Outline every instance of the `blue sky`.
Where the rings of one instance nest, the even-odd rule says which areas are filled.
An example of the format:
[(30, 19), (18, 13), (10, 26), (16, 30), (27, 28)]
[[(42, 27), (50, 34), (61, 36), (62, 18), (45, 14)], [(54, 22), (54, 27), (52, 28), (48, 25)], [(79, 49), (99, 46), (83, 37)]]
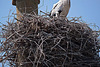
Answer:
[[(69, 12), (68, 17), (77, 17), (82, 16), (83, 20), (87, 22), (88, 23), (95, 23), (95, 24), (100, 26), (100, 0), (71, 0), (71, 8)], [(5, 16), (8, 16), (10, 10), (11, 10), (13, 11), (11, 12), (16, 11), (16, 7), (12, 5), (12, 0), (1, 0), (0, 3), (0, 9), (1, 7), (0, 12), (0, 22), (5, 23), (5, 21), (8, 21), (6, 19), (8, 18)], [(43, 0), (41, 0), (41, 3), (39, 5), (40, 8), (38, 9), (43, 11), (46, 12), (47, 10), (49, 13), (52, 8), (53, 4), (57, 2), (59, 0), (44, 0), (44, 4), (43, 5)]]
[[(87, 23), (90, 24), (88, 23), (93, 23), (99, 26), (100, 28), (100, 0), (71, 0), (71, 8), (69, 12), (68, 17), (78, 17), (82, 16), (83, 20)], [(7, 16), (8, 16), (10, 10), (12, 10), (13, 13), (13, 11), (16, 12), (16, 7), (12, 5), (12, 0), (1, 0), (0, 3), (0, 22), (4, 23), (5, 24), (7, 20)], [(41, 0), (41, 3), (39, 5), (39, 10), (41, 10), (45, 12), (48, 11), (46, 12), (50, 12), (54, 3), (55, 3), (59, 0), (44, 0), (44, 4), (43, 5), (43, 0)]]

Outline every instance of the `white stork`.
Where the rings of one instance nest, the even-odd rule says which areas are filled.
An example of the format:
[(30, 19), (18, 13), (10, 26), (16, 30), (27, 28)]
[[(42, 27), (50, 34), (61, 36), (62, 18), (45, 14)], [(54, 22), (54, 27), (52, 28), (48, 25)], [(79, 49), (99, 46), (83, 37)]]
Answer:
[(53, 16), (58, 17), (66, 17), (69, 11), (70, 7), (70, 0), (60, 0), (55, 4), (54, 4), (52, 9), (50, 13), (50, 16), (53, 17)]

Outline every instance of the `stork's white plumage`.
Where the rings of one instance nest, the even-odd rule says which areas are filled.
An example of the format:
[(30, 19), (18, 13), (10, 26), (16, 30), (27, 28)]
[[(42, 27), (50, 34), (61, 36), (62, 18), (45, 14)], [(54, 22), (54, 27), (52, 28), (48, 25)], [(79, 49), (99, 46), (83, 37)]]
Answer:
[(66, 17), (69, 11), (70, 7), (70, 0), (60, 0), (55, 4), (54, 4), (52, 9), (50, 13), (50, 16), (62, 17)]

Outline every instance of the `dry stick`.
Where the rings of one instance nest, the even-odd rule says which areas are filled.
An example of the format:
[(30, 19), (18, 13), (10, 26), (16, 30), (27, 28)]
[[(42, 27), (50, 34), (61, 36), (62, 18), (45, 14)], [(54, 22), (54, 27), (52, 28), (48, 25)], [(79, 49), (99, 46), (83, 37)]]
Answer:
[(4, 43), (4, 45), (7, 41), (8, 40), (14, 35), (16, 34), (14, 33), (12, 34), (8, 37)]
[(16, 30), (15, 32), (8, 37), (7, 37), (5, 42), (2, 42), (5, 44), (7, 41), (8, 40), (12, 37), (17, 33), (19, 36), (23, 37), (19, 34), (18, 33), (19, 32), (21, 32), (19, 31), (17, 32)]
[(41, 12), (50, 17), (51, 17), (50, 14), (48, 14), (40, 10), (40, 12)]
[(4, 58), (3, 59), (4, 56), (1, 57), (3, 58), (0, 58), (0, 62), (1, 62), (8, 59), (8, 58), (14, 54), (15, 53), (13, 53), (9, 55)]
[(59, 47), (64, 51), (66, 52), (66, 50), (62, 47), (59, 45), (57, 46)]
[(57, 43), (57, 44), (52, 47), (51, 50), (52, 50), (60, 43), (63, 38), (64, 37), (60, 38), (60, 39)]
[(45, 58), (45, 54), (43, 52), (43, 46), (42, 48), (44, 40), (41, 36), (41, 39), (42, 41), (38, 48), (39, 51), (40, 49), (40, 55), (38, 60), (37, 63), (36, 67), (38, 67), (39, 60), (40, 60), (42, 55), (44, 55), (44, 59)]

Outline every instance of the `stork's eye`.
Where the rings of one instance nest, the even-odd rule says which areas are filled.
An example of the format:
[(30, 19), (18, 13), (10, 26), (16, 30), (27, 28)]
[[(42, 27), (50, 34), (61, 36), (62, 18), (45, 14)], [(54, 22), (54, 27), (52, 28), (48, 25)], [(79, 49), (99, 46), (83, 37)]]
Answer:
[(59, 12), (59, 14), (63, 11), (61, 10), (57, 11)]
[(53, 16), (56, 16), (56, 14), (53, 14)]

